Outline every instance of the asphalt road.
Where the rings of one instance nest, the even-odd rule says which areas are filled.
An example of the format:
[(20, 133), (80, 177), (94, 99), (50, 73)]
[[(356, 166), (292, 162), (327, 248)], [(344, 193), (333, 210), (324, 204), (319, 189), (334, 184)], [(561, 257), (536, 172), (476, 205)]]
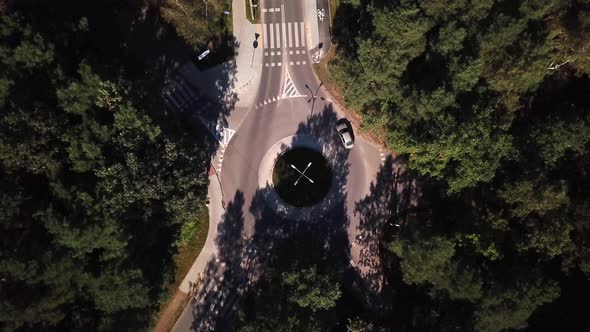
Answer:
[[(201, 287), (204, 296), (212, 297), (221, 305), (209, 304), (208, 300), (199, 299), (192, 302), (183, 313), (173, 331), (191, 331), (224, 330), (237, 318), (223, 317), (232, 313), (226, 306), (237, 303), (237, 297), (248, 284), (248, 280), (256, 280), (255, 267), (260, 266), (256, 253), (272, 246), (269, 239), (261, 237), (254, 246), (253, 239), (269, 225), (276, 219), (272, 212), (273, 204), (260, 199), (268, 188), (259, 188), (259, 175), (261, 162), (269, 149), (279, 141), (293, 135), (313, 136), (330, 151), (333, 167), (343, 177), (338, 180), (337, 194), (331, 207), (344, 213), (339, 217), (346, 219), (344, 236), (348, 237), (341, 248), (343, 257), (352, 257), (360, 274), (375, 277), (375, 264), (364, 266), (358, 250), (351, 249), (360, 245), (355, 242), (361, 231), (362, 213), (356, 213), (358, 203), (371, 195), (371, 183), (376, 181), (376, 177), (382, 165), (382, 157), (378, 147), (366, 141), (357, 134), (354, 147), (350, 150), (344, 149), (335, 131), (335, 122), (344, 115), (332, 101), (313, 71), (313, 51), (317, 49), (310, 37), (312, 26), (304, 1), (280, 0), (266, 0), (263, 4), (262, 35), (259, 51), (264, 53), (260, 84), (257, 90), (255, 101), (243, 119), (225, 150), (223, 165), (220, 174), (224, 205), (230, 218), (226, 217), (225, 225), (220, 226), (217, 243), (222, 267), (211, 268), (212, 281)], [(319, 22), (319, 41), (324, 49), (330, 47), (329, 32), (328, 0), (318, 0), (318, 7), (325, 8), (326, 16), (323, 22)], [(281, 226), (275, 226), (274, 234), (281, 234)], [(249, 278), (238, 278), (239, 273), (245, 273)]]

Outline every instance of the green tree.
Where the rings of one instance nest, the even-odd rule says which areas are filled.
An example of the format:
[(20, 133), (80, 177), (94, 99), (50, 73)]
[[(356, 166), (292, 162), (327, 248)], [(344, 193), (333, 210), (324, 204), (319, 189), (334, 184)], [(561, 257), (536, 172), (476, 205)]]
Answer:
[(329, 275), (323, 274), (319, 274), (315, 265), (310, 267), (301, 269), (293, 269), (293, 271), (282, 273), (282, 282), (288, 290), (289, 296), (289, 300), (303, 308), (307, 308), (314, 312), (318, 310), (325, 310), (334, 307), (341, 294), (338, 283)]

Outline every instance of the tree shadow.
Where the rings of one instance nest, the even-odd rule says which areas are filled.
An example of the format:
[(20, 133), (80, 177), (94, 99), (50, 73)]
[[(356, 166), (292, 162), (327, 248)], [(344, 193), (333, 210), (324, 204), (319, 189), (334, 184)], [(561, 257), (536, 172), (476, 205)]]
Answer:
[(218, 330), (219, 325), (228, 323), (227, 317), (232, 315), (232, 309), (238, 297), (243, 291), (248, 263), (247, 257), (249, 252), (243, 233), (244, 222), (243, 209), (245, 202), (244, 194), (238, 191), (229, 203), (221, 221), (218, 226), (217, 236), (215, 240), (218, 250), (216, 257), (208, 262), (204, 273), (199, 276), (200, 286), (194, 293), (190, 304), (193, 320), (190, 328), (195, 331)]
[(384, 233), (398, 232), (399, 228), (404, 227), (406, 214), (415, 207), (421, 195), (417, 181), (417, 177), (413, 174), (402, 169), (403, 159), (389, 156), (380, 167), (375, 181), (371, 182), (369, 194), (359, 201), (355, 202), (354, 213), (360, 219), (356, 231), (357, 235), (351, 247), (351, 251), (357, 251), (359, 258), (356, 269), (360, 285), (359, 291), (366, 299), (369, 309), (380, 317), (385, 317), (393, 309), (391, 305), (392, 301), (393, 291), (387, 283), (381, 258), (381, 241)]

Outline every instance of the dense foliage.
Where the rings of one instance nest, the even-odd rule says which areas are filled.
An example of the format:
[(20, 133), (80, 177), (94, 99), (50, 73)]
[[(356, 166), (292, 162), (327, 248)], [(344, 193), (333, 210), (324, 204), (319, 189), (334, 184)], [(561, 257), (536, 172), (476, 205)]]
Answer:
[[(120, 35), (104, 28), (105, 22), (123, 28), (105, 17), (107, 13), (119, 17), (137, 10), (130, 2), (126, 8), (98, 4), (99, 9), (52, 2), (51, 7), (59, 12), (48, 18), (42, 6), (30, 11), (6, 14), (0, 20), (0, 331), (45, 330), (141, 330), (149, 324), (151, 311), (157, 307), (163, 281), (173, 276), (172, 256), (180, 242), (196, 228), (196, 216), (206, 194), (207, 179), (203, 172), (207, 164), (207, 154), (202, 142), (176, 126), (173, 118), (164, 115), (157, 99), (145, 97), (158, 94), (145, 76), (133, 76), (141, 62), (133, 60), (135, 67), (128, 67), (119, 41)], [(104, 40), (99, 51), (95, 42)], [(89, 17), (79, 15), (87, 10)], [(147, 68), (138, 72), (151, 73)]]
[(201, 48), (209, 42), (212, 36), (216, 35), (220, 36), (228, 32), (226, 26), (226, 22), (230, 22), (225, 12), (231, 11), (231, 1), (223, 0), (198, 0), (194, 1), (184, 0), (169, 0), (164, 2), (160, 9), (163, 19), (172, 24), (180, 37), (189, 45), (196, 48)]
[[(538, 329), (556, 320), (568, 321), (555, 328), (587, 326), (587, 318), (564, 308), (575, 307), (590, 286), (590, 105), (590, 47), (590, 4), (586, 1), (450, 1), (434, 0), (412, 1), (375, 1), (341, 3), (334, 20), (334, 38), (337, 43), (337, 56), (328, 67), (338, 80), (347, 104), (363, 113), (366, 128), (380, 134), (389, 146), (408, 160), (405, 166), (427, 178), (417, 210), (399, 216), (406, 224), (399, 233), (383, 238), (390, 282), (406, 296), (392, 300), (405, 308), (403, 326), (410, 329), (499, 331), (527, 327), (527, 320)], [(574, 279), (580, 295), (563, 294), (572, 304), (564, 305), (560, 294)], [(563, 304), (556, 310), (542, 310), (544, 317), (533, 314), (554, 300)]]

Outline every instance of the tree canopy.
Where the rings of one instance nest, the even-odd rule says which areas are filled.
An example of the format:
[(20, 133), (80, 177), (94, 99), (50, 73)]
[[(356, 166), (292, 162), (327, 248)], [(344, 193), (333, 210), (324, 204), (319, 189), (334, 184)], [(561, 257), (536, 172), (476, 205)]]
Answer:
[(208, 157), (204, 142), (177, 128), (174, 119), (162, 117), (161, 104), (148, 104), (142, 99), (150, 86), (140, 79), (130, 80), (126, 74), (104, 75), (102, 68), (109, 67), (117, 74), (126, 70), (115, 57), (111, 63), (98, 62), (91, 56), (85, 57), (79, 43), (90, 33), (94, 21), (75, 16), (39, 30), (40, 21), (35, 15), (12, 13), (0, 17), (0, 196), (2, 203), (0, 210), (0, 328), (4, 331), (56, 330), (136, 330), (146, 328), (161, 292), (162, 283), (174, 268), (171, 257), (188, 230), (193, 228), (206, 193), (207, 179), (203, 173)]

